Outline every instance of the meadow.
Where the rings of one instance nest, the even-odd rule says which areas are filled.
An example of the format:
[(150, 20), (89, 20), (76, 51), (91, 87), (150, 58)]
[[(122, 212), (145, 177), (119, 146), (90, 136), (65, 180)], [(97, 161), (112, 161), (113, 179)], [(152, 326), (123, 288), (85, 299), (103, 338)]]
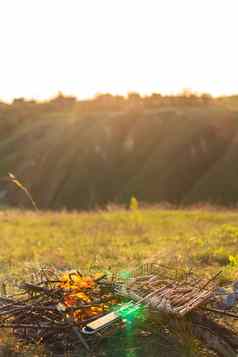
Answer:
[(8, 280), (21, 278), (23, 273), (34, 266), (47, 265), (53, 265), (61, 269), (76, 268), (84, 271), (93, 270), (111, 270), (115, 271), (132, 269), (145, 261), (153, 261), (178, 268), (192, 269), (203, 274), (210, 275), (220, 269), (224, 270), (223, 277), (228, 280), (230, 275), (234, 276), (238, 263), (237, 243), (238, 239), (238, 211), (225, 209), (185, 209), (179, 210), (173, 209), (151, 208), (140, 209), (136, 206), (128, 210), (118, 208), (102, 211), (75, 213), (77, 212), (39, 212), (11, 210), (5, 210), (0, 213), (0, 230), (1, 234), (0, 247), (1, 251), (0, 262), (0, 276), (2, 280)]
[[(237, 278), (238, 264), (237, 242), (238, 238), (238, 211), (211, 207), (183, 209), (173, 209), (157, 207), (139, 208), (137, 201), (133, 199), (129, 210), (113, 207), (103, 211), (85, 212), (38, 212), (18, 210), (1, 210), (0, 215), (0, 230), (1, 234), (0, 247), (1, 251), (0, 262), (0, 282), (6, 284), (8, 294), (12, 291), (10, 286), (26, 278), (36, 268), (40, 266), (54, 266), (60, 269), (79, 269), (83, 272), (87, 271), (127, 271), (134, 268), (143, 263), (153, 261), (171, 267), (176, 268), (179, 273), (182, 269), (191, 270), (200, 275), (208, 277), (222, 269), (221, 281), (233, 280)], [(158, 348), (162, 356), (215, 356), (206, 350), (200, 348), (195, 340), (187, 330), (177, 337), (181, 343), (175, 347), (169, 343), (165, 347), (157, 347), (160, 336), (159, 329), (147, 344), (148, 339), (140, 337), (140, 351), (134, 340), (125, 338), (109, 343), (108, 349), (114, 353), (105, 356), (139, 356), (147, 354), (151, 356), (158, 356)], [(44, 351), (34, 348), (21, 353), (21, 347), (7, 335), (0, 333), (0, 356), (36, 356), (41, 357), (49, 355)]]

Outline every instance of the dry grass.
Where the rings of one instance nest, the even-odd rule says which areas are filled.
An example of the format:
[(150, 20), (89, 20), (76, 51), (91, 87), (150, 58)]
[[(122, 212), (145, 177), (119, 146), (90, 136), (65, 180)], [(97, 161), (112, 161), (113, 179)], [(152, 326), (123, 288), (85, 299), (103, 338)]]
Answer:
[(0, 226), (1, 236), (0, 245), (1, 253), (0, 262), (2, 279), (13, 273), (17, 276), (28, 266), (32, 264), (52, 264), (58, 267), (79, 267), (86, 270), (90, 267), (98, 269), (127, 269), (133, 267), (147, 259), (153, 258), (163, 263), (171, 263), (179, 268), (182, 264), (209, 274), (222, 267), (228, 272), (233, 271), (237, 267), (235, 261), (231, 262), (231, 256), (235, 258), (237, 254), (238, 228), (238, 211), (218, 211), (220, 212), (196, 210), (172, 210), (148, 209), (129, 211), (124, 210), (110, 211), (100, 211), (92, 213), (69, 213), (65, 212), (57, 213), (50, 212), (38, 213), (27, 211), (2, 211), (0, 215)]

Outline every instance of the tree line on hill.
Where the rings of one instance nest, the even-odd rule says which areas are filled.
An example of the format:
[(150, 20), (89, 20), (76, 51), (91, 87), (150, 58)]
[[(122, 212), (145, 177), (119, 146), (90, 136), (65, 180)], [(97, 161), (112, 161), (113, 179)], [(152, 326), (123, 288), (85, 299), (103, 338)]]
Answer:
[[(92, 209), (98, 207), (104, 207), (110, 203), (127, 204), (132, 196), (145, 203), (170, 202), (177, 205), (205, 202), (227, 205), (234, 205), (238, 200), (238, 96), (214, 98), (206, 94), (200, 95), (185, 92), (176, 96), (163, 96), (157, 93), (144, 97), (132, 92), (126, 97), (105, 94), (97, 95), (94, 99), (81, 101), (61, 94), (51, 100), (42, 102), (30, 101), (23, 98), (16, 99), (10, 104), (0, 102), (0, 176), (5, 176), (7, 172), (12, 172), (28, 187), (39, 207), (46, 209)], [(15, 205), (25, 206), (29, 204), (23, 192), (0, 180), (0, 201), (2, 192), (7, 192), (5, 199)]]

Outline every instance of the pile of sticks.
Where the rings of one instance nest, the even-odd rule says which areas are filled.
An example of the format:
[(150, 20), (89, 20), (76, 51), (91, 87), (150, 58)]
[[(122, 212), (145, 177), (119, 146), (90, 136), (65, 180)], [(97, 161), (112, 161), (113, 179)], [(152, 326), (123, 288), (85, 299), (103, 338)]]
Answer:
[[(82, 275), (78, 272), (72, 272), (65, 274), (60, 273), (53, 270), (41, 269), (34, 277), (30, 283), (23, 283), (19, 286), (20, 292), (15, 295), (10, 297), (4, 296), (0, 296), (0, 327), (12, 329), (14, 335), (19, 339), (24, 342), (37, 344), (42, 343), (47, 346), (50, 350), (62, 352), (82, 347), (89, 350), (92, 344), (98, 343), (96, 338), (89, 340), (87, 336), (83, 336), (81, 332), (83, 326), (106, 313), (115, 299), (112, 297), (112, 282), (108, 283), (102, 275), (94, 279), (88, 280), (83, 280)], [(89, 280), (92, 286), (87, 286)], [(80, 280), (82, 284), (75, 284)]]

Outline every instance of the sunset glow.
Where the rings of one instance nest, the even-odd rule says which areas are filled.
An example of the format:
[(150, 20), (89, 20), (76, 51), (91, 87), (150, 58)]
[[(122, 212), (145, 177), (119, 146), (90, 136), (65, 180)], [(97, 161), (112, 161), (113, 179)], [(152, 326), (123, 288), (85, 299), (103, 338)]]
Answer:
[(214, 95), (238, 93), (238, 73), (237, 69), (238, 57), (237, 42), (238, 24), (237, 20), (238, 6), (237, 0), (119, 0), (0, 0), (0, 20), (1, 45), (0, 68), (0, 99), (11, 100), (16, 97), (21, 97), (43, 99), (53, 96), (59, 91), (69, 94), (73, 94), (81, 98), (92, 96), (99, 92), (107, 92), (125, 94), (129, 91), (137, 91), (143, 94), (154, 92), (175, 93), (187, 88), (197, 92), (209, 92)]

